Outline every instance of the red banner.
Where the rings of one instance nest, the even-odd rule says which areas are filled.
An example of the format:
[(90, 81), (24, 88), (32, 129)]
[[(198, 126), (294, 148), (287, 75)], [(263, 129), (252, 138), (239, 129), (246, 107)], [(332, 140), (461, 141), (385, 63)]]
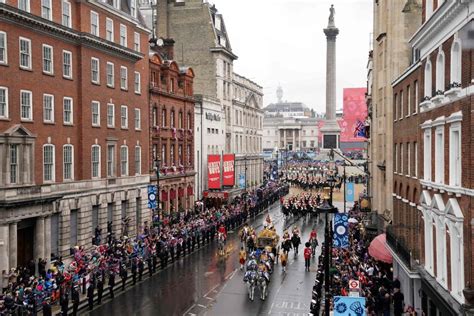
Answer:
[(220, 155), (208, 155), (208, 188), (211, 189), (220, 189), (221, 187), (220, 174), (221, 170), (220, 165)]
[(367, 117), (367, 107), (365, 98), (366, 88), (344, 88), (343, 93), (343, 120), (341, 128), (341, 142), (363, 142), (364, 138), (354, 136), (354, 132), (356, 128), (358, 122), (364, 122)]
[(226, 154), (224, 155), (223, 156), (223, 186), (234, 186), (235, 184), (235, 155), (233, 154)]

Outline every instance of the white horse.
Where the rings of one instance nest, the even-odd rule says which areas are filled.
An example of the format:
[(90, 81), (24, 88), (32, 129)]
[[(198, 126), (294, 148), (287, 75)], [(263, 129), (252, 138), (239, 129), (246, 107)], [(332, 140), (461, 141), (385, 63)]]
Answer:
[(222, 256), (225, 255), (225, 244), (226, 242), (224, 234), (220, 233), (218, 235), (218, 255)]
[(267, 291), (269, 281), (269, 277), (268, 273), (262, 272), (264, 271), (259, 271), (258, 274), (258, 283), (260, 292), (260, 296), (261, 300), (265, 300), (268, 294)]
[(244, 281), (246, 282), (248, 289), (248, 295), (250, 300), (252, 301), (254, 300), (254, 296), (255, 290), (257, 283), (257, 275), (256, 271), (247, 271), (244, 277)]

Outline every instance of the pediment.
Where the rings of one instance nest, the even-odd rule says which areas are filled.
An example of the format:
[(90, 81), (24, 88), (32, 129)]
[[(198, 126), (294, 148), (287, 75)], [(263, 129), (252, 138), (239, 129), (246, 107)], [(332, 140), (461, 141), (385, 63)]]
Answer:
[(429, 206), (431, 205), (432, 201), (430, 194), (427, 190), (423, 190), (421, 195), (420, 196), (420, 205), (424, 205)]
[(17, 124), (12, 126), (3, 133), (11, 137), (36, 137), (36, 135), (35, 135), (25, 127), (24, 126), (20, 124)]
[(433, 198), (430, 205), (432, 209), (438, 210), (443, 213), (445, 210), (445, 205), (443, 200), (440, 194), (434, 194)]
[(447, 215), (450, 215), (460, 219), (463, 219), (464, 217), (462, 211), (458, 202), (456, 198), (450, 198), (446, 206), (446, 211)]

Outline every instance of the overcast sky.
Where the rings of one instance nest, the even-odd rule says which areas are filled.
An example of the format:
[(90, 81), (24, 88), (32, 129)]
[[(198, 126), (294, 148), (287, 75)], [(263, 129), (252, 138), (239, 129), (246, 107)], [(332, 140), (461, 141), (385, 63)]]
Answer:
[(337, 107), (342, 108), (342, 92), (344, 87), (366, 87), (366, 67), (373, 22), (372, 17), (372, 0), (208, 0), (215, 4), (219, 12), (223, 14), (233, 51), (239, 58), (234, 64), (234, 71), (256, 82), (264, 87), (264, 106), (277, 100), (275, 92), (279, 83), (283, 87), (284, 93), (283, 100), (300, 101), (320, 112), (325, 112), (326, 39), (322, 29), (327, 26), (330, 5), (334, 3), (336, 11), (335, 20), (340, 33), (337, 39)]

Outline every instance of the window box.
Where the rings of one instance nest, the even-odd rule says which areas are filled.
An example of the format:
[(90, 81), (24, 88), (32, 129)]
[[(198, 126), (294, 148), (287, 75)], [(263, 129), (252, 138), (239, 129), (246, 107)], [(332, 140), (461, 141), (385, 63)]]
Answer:
[(429, 109), (433, 106), (433, 102), (432, 102), (430, 97), (425, 97), (422, 102), (421, 102), (419, 106), (421, 111), (425, 111)]
[(451, 99), (457, 98), (461, 91), (461, 84), (456, 82), (454, 82), (449, 85), (449, 90), (444, 93), (445, 96), (450, 98)]
[(443, 102), (444, 98), (444, 92), (442, 90), (438, 90), (437, 92), (436, 90), (436, 95), (432, 98), (431, 99), (432, 102), (437, 105)]

